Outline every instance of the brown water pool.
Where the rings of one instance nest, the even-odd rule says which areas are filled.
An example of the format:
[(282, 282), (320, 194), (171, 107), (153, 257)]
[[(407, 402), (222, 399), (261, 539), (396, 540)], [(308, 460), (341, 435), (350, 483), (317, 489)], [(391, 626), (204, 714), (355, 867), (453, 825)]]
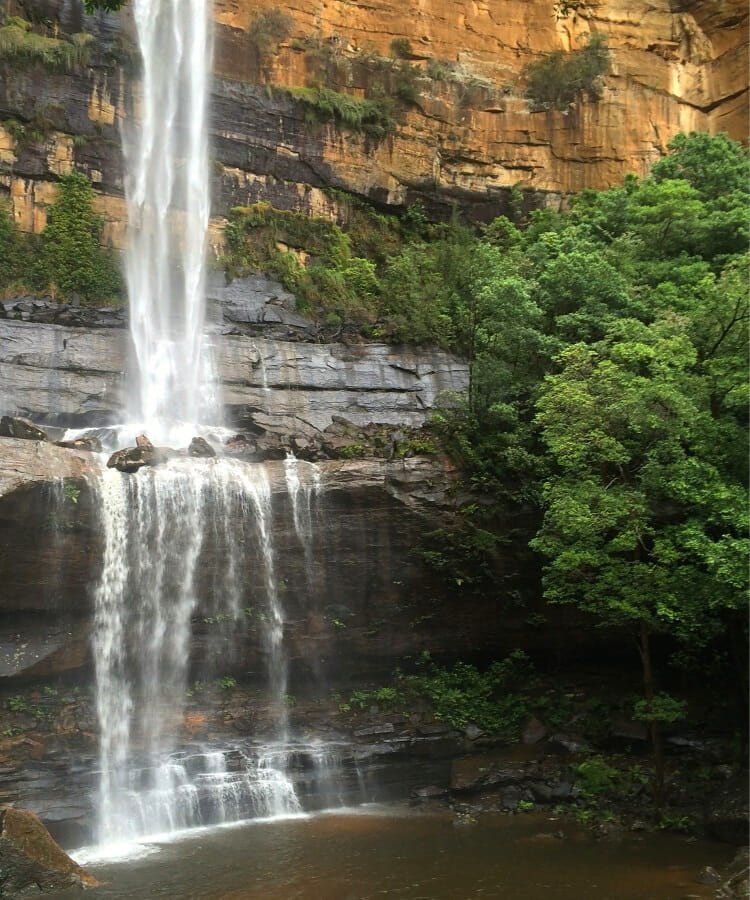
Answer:
[[(161, 846), (145, 857), (87, 866), (106, 885), (85, 895), (93, 900), (159, 900), (383, 900), (472, 900), (479, 897), (518, 900), (678, 900), (713, 897), (713, 889), (696, 883), (697, 872), (705, 865), (720, 866), (729, 861), (733, 848), (666, 834), (627, 834), (620, 840), (593, 840), (578, 826), (535, 815), (481, 816), (476, 825), (455, 825), (449, 815), (382, 809), (323, 815), (302, 819), (249, 824), (207, 831)], [(77, 892), (56, 893), (57, 898), (81, 897)]]

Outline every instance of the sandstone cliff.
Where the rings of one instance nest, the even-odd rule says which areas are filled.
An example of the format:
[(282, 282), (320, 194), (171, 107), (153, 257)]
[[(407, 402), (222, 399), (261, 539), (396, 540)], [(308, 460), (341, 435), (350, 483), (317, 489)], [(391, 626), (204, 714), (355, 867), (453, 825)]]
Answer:
[[(323, 190), (334, 187), (395, 208), (418, 198), (438, 214), (457, 202), (480, 220), (508, 211), (513, 185), (525, 192), (525, 206), (554, 202), (585, 187), (606, 188), (630, 172), (642, 174), (680, 130), (725, 131), (740, 140), (747, 134), (747, 8), (738, 0), (640, 0), (630, 3), (612, 0), (575, 4), (566, 16), (552, 0), (434, 0), (304, 3), (293, 0), (215, 0), (216, 40), (213, 122), (214, 248), (220, 248), (222, 219), (231, 207), (266, 198), (281, 208), (310, 209), (345, 219), (347, 209)], [(22, 69), (0, 60), (0, 194), (9, 194), (17, 221), (28, 231), (42, 229), (55, 175), (78, 167), (101, 186), (100, 205), (109, 222), (105, 240), (118, 248), (123, 245), (125, 216), (118, 125), (137, 109), (137, 82), (129, 14), (84, 17), (73, 0), (5, 0), (6, 12), (46, 18), (70, 32), (87, 28), (97, 36), (89, 64), (64, 74), (36, 65)], [(324, 80), (330, 88), (360, 96), (380, 78), (386, 90), (394, 90), (393, 63), (387, 61), (393, 41), (409, 39), (409, 102), (397, 103), (396, 128), (380, 138), (327, 123), (311, 125), (300, 102), (282, 89)], [(584, 99), (566, 109), (531, 109), (523, 94), (523, 66), (553, 50), (576, 50), (591, 34), (606, 34), (611, 57), (600, 100)], [(251, 31), (260, 14), (278, 4), (290, 16), (288, 37), (261, 50)]]

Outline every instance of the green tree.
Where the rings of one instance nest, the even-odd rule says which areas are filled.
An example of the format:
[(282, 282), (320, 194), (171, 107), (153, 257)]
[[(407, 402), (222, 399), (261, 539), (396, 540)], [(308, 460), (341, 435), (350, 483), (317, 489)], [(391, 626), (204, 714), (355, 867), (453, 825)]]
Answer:
[[(747, 558), (745, 486), (714, 445), (717, 419), (711, 403), (710, 378), (681, 318), (671, 315), (649, 325), (625, 318), (612, 326), (605, 340), (589, 346), (578, 342), (559, 355), (560, 372), (546, 378), (538, 404), (538, 422), (558, 473), (544, 485), (545, 518), (532, 546), (548, 558), (544, 578), (545, 596), (552, 603), (572, 603), (596, 616), (601, 623), (630, 630), (636, 637), (641, 660), (645, 701), (638, 714), (648, 722), (654, 746), (656, 769), (655, 798), (662, 803), (664, 772), (661, 727), (676, 708), (657, 694), (651, 647), (652, 635), (663, 632), (693, 647), (704, 645), (726, 626), (728, 616), (745, 607)], [(737, 445), (740, 433), (723, 434)]]
[(94, 191), (88, 179), (80, 173), (74, 173), (60, 178), (57, 198), (48, 210), (48, 223), (42, 234), (44, 259), (52, 284), (66, 300), (77, 294), (88, 303), (107, 300), (121, 289), (121, 279), (115, 266), (101, 248), (99, 242), (104, 222), (93, 210)]

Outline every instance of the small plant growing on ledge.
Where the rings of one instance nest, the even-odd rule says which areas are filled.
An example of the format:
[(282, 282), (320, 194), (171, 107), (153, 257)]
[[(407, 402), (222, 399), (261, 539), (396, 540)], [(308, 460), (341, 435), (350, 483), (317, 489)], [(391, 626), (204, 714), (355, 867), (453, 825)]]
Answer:
[(392, 56), (398, 59), (410, 59), (412, 55), (412, 49), (411, 42), (406, 38), (395, 38), (391, 43), (390, 47)]
[(329, 122), (335, 122), (343, 129), (363, 132), (377, 138), (382, 137), (394, 130), (393, 103), (385, 94), (369, 99), (339, 92), (320, 85), (312, 87), (289, 88), (288, 92), (303, 105), (306, 123), (311, 127)]

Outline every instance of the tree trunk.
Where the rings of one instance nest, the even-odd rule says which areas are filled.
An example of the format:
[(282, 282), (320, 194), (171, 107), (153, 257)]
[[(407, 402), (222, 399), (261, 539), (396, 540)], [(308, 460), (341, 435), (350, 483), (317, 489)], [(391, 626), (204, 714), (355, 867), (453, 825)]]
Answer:
[[(664, 799), (665, 766), (663, 740), (661, 723), (651, 719), (648, 724), (654, 755), (654, 778), (653, 791), (656, 810), (660, 812), (663, 806)], [(650, 633), (645, 622), (641, 622), (639, 650), (642, 665), (644, 692), (649, 710), (653, 714), (653, 702), (655, 693), (650, 646)]]

